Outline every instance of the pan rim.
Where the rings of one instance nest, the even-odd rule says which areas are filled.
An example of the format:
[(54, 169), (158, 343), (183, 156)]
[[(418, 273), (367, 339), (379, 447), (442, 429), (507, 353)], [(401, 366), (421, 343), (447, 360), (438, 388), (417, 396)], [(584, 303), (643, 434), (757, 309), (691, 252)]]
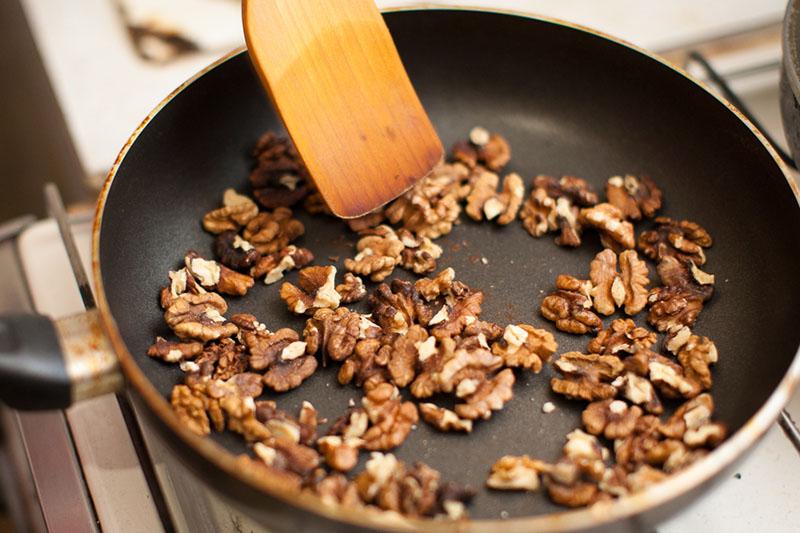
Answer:
[[(800, 379), (800, 346), (796, 349), (792, 362), (778, 385), (767, 400), (739, 430), (703, 460), (640, 493), (597, 504), (589, 508), (569, 510), (543, 515), (505, 519), (473, 519), (466, 523), (386, 517), (381, 513), (366, 513), (336, 506), (321, 505), (321, 499), (304, 491), (300, 493), (286, 489), (274, 481), (256, 476), (238, 464), (234, 455), (212, 440), (195, 435), (179, 423), (168, 402), (155, 388), (140, 369), (125, 345), (109, 307), (104, 288), (99, 257), (102, 219), (107, 198), (117, 172), (129, 150), (144, 129), (160, 111), (185, 89), (209, 72), (246, 51), (244, 46), (225, 55), (199, 71), (166, 96), (144, 119), (124, 144), (109, 172), (98, 198), (92, 233), (92, 266), (97, 302), (106, 332), (118, 357), (127, 381), (134, 387), (157, 417), (202, 457), (232, 477), (270, 496), (303, 510), (352, 525), (371, 528), (457, 530), (493, 530), (500, 527), (512, 530), (572, 530), (603, 525), (626, 519), (659, 506), (708, 481), (742, 455), (760, 439), (773, 424)], [(782, 173), (800, 206), (800, 191), (786, 166), (760, 131), (730, 103), (684, 70), (656, 54), (592, 28), (554, 18), (520, 11), (474, 6), (444, 6), (421, 3), (382, 10), (388, 12), (427, 11), (469, 11), (518, 17), (552, 24), (594, 35), (643, 55), (669, 68), (715, 98), (741, 121), (766, 150)]]

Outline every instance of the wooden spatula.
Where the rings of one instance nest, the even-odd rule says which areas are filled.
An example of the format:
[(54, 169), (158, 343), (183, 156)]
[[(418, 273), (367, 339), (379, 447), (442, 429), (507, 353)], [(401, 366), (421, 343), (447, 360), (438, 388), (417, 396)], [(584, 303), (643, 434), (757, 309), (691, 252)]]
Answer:
[(387, 28), (373, 0), (243, 0), (244, 31), (250, 57), (260, 77), (321, 194), (336, 215), (347, 218), (363, 215), (395, 198), (428, 173), (443, 156), (442, 145), (409, 80)]

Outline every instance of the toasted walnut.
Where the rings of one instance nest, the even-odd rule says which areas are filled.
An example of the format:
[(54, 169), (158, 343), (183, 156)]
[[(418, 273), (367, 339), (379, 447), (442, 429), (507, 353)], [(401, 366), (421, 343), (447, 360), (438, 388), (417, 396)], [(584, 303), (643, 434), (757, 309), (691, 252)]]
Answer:
[(232, 395), (222, 397), (219, 401), (219, 404), (227, 416), (228, 420), (228, 430), (241, 434), (247, 442), (260, 442), (271, 438), (272, 434), (270, 430), (256, 418), (256, 412), (255, 403), (251, 397), (244, 397)]
[(580, 223), (585, 227), (592, 227), (598, 230), (603, 246), (618, 252), (635, 247), (634, 231), (632, 223), (623, 220), (622, 212), (616, 207), (608, 203), (601, 203), (593, 207), (581, 209), (579, 219)]
[(307, 171), (290, 140), (273, 132), (267, 132), (260, 137), (253, 151), (253, 155), (256, 160), (256, 164), (249, 177), (254, 196), (266, 209), (273, 209), (279, 207), (290, 207), (304, 198), (309, 191), (307, 183), (308, 175)]
[(384, 510), (397, 512), (412, 517), (446, 515), (453, 520), (465, 517), (465, 506), (475, 494), (473, 490), (451, 483), (441, 483), (439, 473), (423, 463), (417, 463), (410, 469), (391, 454), (373, 453), (365, 466), (365, 470), (358, 475), (355, 480), (359, 495), (364, 502), (373, 504)]
[(291, 241), (304, 234), (305, 229), (302, 223), (292, 217), (292, 211), (284, 207), (278, 207), (272, 213), (266, 212), (260, 213), (245, 226), (242, 236), (256, 248), (261, 254), (272, 254), (286, 247)]
[(341, 367), (337, 376), (339, 383), (344, 384), (354, 382), (356, 386), (362, 387), (366, 390), (372, 390), (376, 385), (386, 382), (389, 378), (389, 373), (387, 367), (391, 348), (376, 338), (371, 338), (358, 341), (353, 354), (346, 359)]
[(594, 435), (602, 435), (611, 440), (627, 437), (633, 430), (638, 419), (642, 414), (642, 410), (637, 406), (629, 407), (624, 401), (608, 399), (590, 403), (583, 412), (582, 421), (588, 432)]
[(395, 267), (401, 262), (400, 256), (405, 247), (395, 231), (387, 225), (381, 225), (376, 228), (360, 239), (356, 245), (358, 253), (354, 258), (346, 258), (344, 264), (346, 269), (357, 274), (370, 277), (372, 281), (381, 281), (391, 274)]
[(335, 282), (336, 268), (332, 266), (312, 266), (300, 270), (298, 274), (298, 287), (288, 282), (283, 283), (280, 290), (280, 296), (287, 304), (290, 311), (297, 314), (312, 314), (318, 309), (325, 308), (336, 309), (339, 305), (341, 298), (339, 294), (335, 289)]
[[(239, 471), (262, 477), (273, 482), (277, 480), (288, 490), (294, 490), (299, 491), (303, 481), (301, 477), (295, 473), (271, 467), (260, 458), (254, 459), (246, 455), (242, 454), (236, 457), (235, 468)], [(273, 456), (273, 452), (267, 452), (266, 458), (272, 460)], [(257, 446), (254, 446), (254, 451), (263, 449)]]
[(587, 349), (589, 353), (594, 353), (606, 355), (615, 355), (619, 353), (633, 354), (640, 348), (648, 348), (654, 344), (656, 340), (656, 334), (641, 327), (637, 327), (631, 319), (614, 319), (608, 328), (600, 331), (595, 339), (589, 342)]
[(553, 391), (571, 398), (592, 401), (613, 398), (618, 391), (610, 382), (624, 371), (624, 365), (618, 357), (609, 355), (583, 354), (579, 352), (568, 352), (561, 355), (554, 363), (554, 367), (564, 378), (551, 378), (551, 387)]
[(385, 218), (384, 209), (381, 207), (363, 216), (351, 219), (347, 219), (346, 222), (351, 231), (358, 233), (375, 227), (382, 223)]
[(254, 284), (253, 278), (248, 275), (239, 273), (231, 269), (212, 260), (206, 260), (201, 257), (195, 251), (189, 251), (186, 255), (184, 260), (186, 269), (192, 276), (196, 278), (203, 287), (225, 294), (240, 296), (244, 295)]
[(416, 281), (415, 287), (421, 296), (427, 301), (433, 300), (442, 295), (449, 294), (453, 285), (455, 276), (455, 272), (450, 266), (440, 272), (434, 278), (422, 278)]
[(353, 469), (356, 465), (358, 461), (359, 449), (363, 444), (362, 440), (358, 438), (349, 439), (338, 436), (327, 436), (319, 439), (317, 443), (319, 450), (325, 458), (326, 463), (333, 469), (342, 472), (347, 472)]
[(424, 178), (419, 181), (414, 187), (390, 204), (385, 211), (387, 219), (393, 224), (398, 224), (420, 237), (435, 239), (451, 232), (461, 210), (460, 201), (466, 194), (467, 189), (464, 184), (469, 174), (469, 169), (461, 163), (438, 165)]
[(711, 422), (711, 417), (714, 411), (714, 402), (710, 394), (703, 393), (681, 405), (661, 427), (661, 433), (671, 439), (681, 439), (687, 446), (694, 447), (707, 446), (714, 447), (724, 439), (726, 432), (725, 428), (722, 424)]
[(702, 391), (702, 387), (700, 383), (694, 379), (687, 376), (682, 367), (671, 360), (660, 355), (651, 353), (649, 356), (649, 362), (648, 367), (650, 380), (663, 396), (674, 399), (679, 398), (691, 398), (697, 395)]
[(243, 343), (248, 349), (251, 355), (249, 365), (256, 370), (264, 370), (281, 358), (285, 350), (295, 351), (300, 337), (297, 332), (289, 328), (282, 328), (273, 333), (261, 327), (257, 323), (254, 329), (250, 329), (242, 317), (249, 317), (253, 315), (233, 315), (232, 320), (241, 327), (240, 334)]
[(608, 198), (608, 202), (618, 208), (626, 219), (639, 220), (643, 217), (652, 218), (657, 210), (661, 208), (662, 200), (662, 193), (653, 180), (647, 176), (637, 177), (630, 175), (623, 176), (614, 176), (609, 179), (606, 185), (606, 194)]
[(465, 403), (456, 404), (455, 409), (456, 414), (463, 418), (472, 420), (479, 419), (489, 419), (493, 411), (497, 411), (503, 408), (506, 403), (513, 398), (513, 386), (515, 379), (512, 369), (504, 369), (491, 379), (482, 381), (473, 393), (463, 398)]
[(513, 490), (536, 491), (540, 486), (540, 474), (550, 469), (549, 465), (538, 460), (525, 456), (503, 456), (492, 465), (490, 475), (485, 484), (490, 488), (500, 490)]
[(711, 388), (713, 382), (711, 371), (709, 365), (718, 361), (718, 353), (715, 344), (706, 337), (702, 337), (695, 335), (691, 335), (678, 351), (677, 357), (688, 379), (699, 382), (703, 389), (707, 390)]
[(258, 215), (258, 206), (248, 197), (237, 193), (232, 189), (226, 189), (223, 195), (223, 207), (214, 210), (206, 214), (203, 218), (203, 226), (205, 230), (215, 234), (221, 233), (227, 231), (237, 231)]
[(591, 310), (592, 300), (590, 296), (591, 282), (578, 280), (570, 276), (559, 275), (556, 281), (556, 291), (550, 294), (543, 299), (540, 310), (543, 316), (547, 319), (553, 321), (558, 329), (571, 333), (580, 334), (599, 330), (602, 326), (602, 320)]
[(557, 245), (575, 247), (580, 245), (580, 236), (582, 229), (578, 219), (578, 206), (588, 206), (596, 204), (599, 198), (585, 180), (572, 176), (564, 176), (558, 180), (550, 176), (539, 175), (533, 181), (531, 194), (520, 212), (520, 216), (527, 231), (535, 237), (540, 237), (549, 231), (560, 230), (560, 234), (556, 241)]
[(307, 344), (307, 353), (312, 354), (321, 351), (324, 362), (329, 357), (336, 361), (344, 360), (352, 354), (358, 341), (362, 319), (360, 315), (342, 307), (335, 310), (325, 309), (318, 310), (311, 319), (307, 320), (303, 335)]
[(299, 248), (293, 245), (289, 245), (277, 252), (261, 257), (251, 270), (250, 273), (255, 279), (265, 275), (264, 284), (272, 284), (283, 278), (285, 272), (298, 268), (303, 268), (314, 260), (314, 256), (312, 252), (305, 248)]
[[(301, 355), (291, 359), (281, 358), (271, 365), (263, 377), (264, 383), (276, 392), (284, 392), (296, 388), (316, 370), (318, 364), (315, 357), (307, 355)], [(302, 349), (305, 350), (305, 343), (299, 343), (303, 344)]]
[(162, 288), (160, 295), (160, 304), (163, 309), (169, 308), (179, 296), (185, 293), (197, 294), (204, 294), (208, 292), (194, 278), (185, 267), (175, 271), (169, 271), (169, 275), (170, 283), (169, 287)]
[(249, 355), (246, 351), (245, 347), (228, 338), (224, 338), (207, 346), (204, 351), (203, 355), (208, 356), (210, 351), (215, 353), (208, 358), (215, 361), (215, 367), (212, 377), (216, 380), (227, 380), (238, 374), (245, 372), (249, 363)]
[(667, 474), (660, 470), (646, 465), (642, 465), (627, 476), (627, 481), (629, 489), (633, 493), (641, 492), (650, 486), (660, 482), (667, 478)]
[(459, 141), (452, 147), (451, 152), (454, 159), (472, 168), (479, 164), (495, 171), (500, 170), (510, 160), (511, 150), (506, 140), (497, 133), (490, 133), (482, 127), (476, 126), (470, 132), (468, 140)]
[(235, 325), (229, 322), (222, 316), (227, 310), (227, 304), (217, 293), (195, 294), (185, 293), (174, 300), (165, 312), (164, 317), (166, 322), (180, 339), (194, 339), (205, 342), (235, 335), (238, 329)]
[(471, 433), (473, 424), (472, 420), (464, 419), (460, 418), (456, 413), (443, 407), (439, 407), (432, 403), (420, 403), (419, 409), (424, 420), (441, 431), (458, 431)]
[(537, 373), (541, 370), (543, 363), (547, 362), (557, 348), (557, 344), (552, 334), (544, 330), (525, 324), (510, 325), (505, 328), (502, 339), (492, 344), (492, 352), (503, 358), (505, 366), (512, 367), (523, 367)]
[(385, 332), (405, 333), (412, 324), (428, 325), (433, 316), (433, 312), (423, 301), (413, 284), (395, 278), (390, 285), (380, 284), (368, 298), (368, 303), (373, 311), (373, 318)]
[(335, 287), (336, 292), (340, 294), (340, 303), (351, 303), (356, 302), (362, 299), (366, 296), (367, 292), (363, 282), (360, 277), (356, 276), (349, 272), (346, 272), (344, 276), (343, 282)]
[(693, 264), (687, 265), (675, 257), (667, 256), (658, 264), (657, 270), (664, 286), (652, 289), (648, 295), (648, 302), (649, 310), (647, 320), (660, 331), (676, 331), (685, 326), (692, 327), (705, 303), (714, 293), (714, 278), (697, 269)]
[(703, 265), (706, 260), (704, 249), (710, 247), (713, 241), (709, 233), (695, 222), (684, 220), (679, 221), (666, 217), (658, 217), (654, 220), (657, 225), (654, 230), (642, 232), (638, 241), (638, 246), (646, 256), (655, 261), (660, 261), (666, 257), (675, 257), (684, 262), (692, 262), (697, 265)]
[(408, 331), (405, 335), (398, 336), (391, 344), (391, 350), (387, 367), (392, 381), (396, 385), (401, 388), (406, 386), (412, 382), (416, 375), (416, 367), (419, 355), (419, 349), (428, 337), (427, 331), (422, 326), (414, 325)]
[(397, 447), (406, 439), (414, 424), (418, 421), (418, 412), (415, 404), (411, 402), (404, 402), (400, 399), (398, 390), (391, 384), (383, 383), (368, 391), (366, 396), (362, 399), (362, 403), (372, 425), (363, 435), (366, 450), (387, 450)]
[(332, 424), (328, 431), (328, 435), (340, 436), (346, 439), (354, 439), (362, 437), (368, 428), (369, 418), (364, 408), (358, 407), (351, 407), (340, 417)]
[(315, 483), (313, 490), (321, 499), (325, 504), (330, 505), (338, 504), (349, 509), (357, 509), (363, 507), (363, 503), (358, 493), (356, 485), (346, 477), (339, 473), (327, 475)]
[(422, 274), (431, 272), (435, 270), (437, 266), (436, 260), (442, 255), (442, 248), (434, 243), (427, 237), (414, 237), (408, 230), (402, 229), (397, 233), (405, 247), (402, 251), (400, 257), (400, 266), (417, 274)]
[(506, 225), (515, 219), (523, 200), (524, 192), (524, 184), (521, 177), (515, 173), (508, 174), (504, 179), (502, 192), (497, 191), (499, 180), (497, 174), (483, 170), (478, 169), (475, 176), (471, 177), (472, 189), (467, 198), (466, 213), (474, 220), (497, 220), (498, 225)]
[(605, 249), (597, 254), (590, 264), (590, 279), (592, 284), (591, 295), (593, 300), (594, 308), (600, 313), (607, 316), (614, 313), (617, 306), (622, 306), (625, 299), (625, 288), (617, 272), (617, 256), (611, 249)]
[[(500, 368), (503, 364), (503, 358), (493, 355), (487, 348), (476, 346), (469, 349), (463, 348), (450, 352), (445, 338), (440, 340), (446, 356), (441, 358), (441, 365), (434, 374), (438, 385), (436, 390), (449, 393), (455, 391), (459, 398), (470, 396), (476, 392), (478, 387), (485, 379), (486, 374)], [(463, 382), (467, 381), (470, 385)]]
[(598, 486), (606, 476), (606, 468), (604, 462), (609, 452), (599, 444), (597, 438), (577, 429), (567, 435), (567, 441), (564, 446), (562, 459), (550, 468), (545, 477), (545, 481), (550, 498), (556, 503), (571, 507), (588, 505), (601, 499), (603, 495)]
[(468, 325), (477, 321), (481, 311), (481, 304), (483, 300), (483, 293), (480, 291), (470, 291), (455, 300), (452, 307), (448, 310), (447, 306), (443, 306), (438, 313), (429, 320), (428, 325), (433, 326), (430, 330), (430, 333), (437, 338), (452, 337), (461, 334)]
[[(415, 398), (427, 398), (441, 390), (440, 374), (445, 363), (455, 358), (456, 341), (451, 338), (446, 338), (438, 340), (434, 337), (429, 337), (426, 342), (421, 344), (418, 348), (418, 369), (417, 376), (409, 389)], [(451, 383), (448, 385), (451, 390), (458, 385)]]
[(647, 286), (650, 282), (649, 277), (649, 271), (645, 262), (639, 258), (635, 250), (626, 250), (619, 254), (620, 274), (620, 278), (625, 291), (624, 304), (625, 313), (629, 315), (634, 315), (641, 311), (646, 305), (648, 295)]
[(556, 200), (547, 195), (546, 189), (541, 187), (535, 187), (521, 208), (519, 215), (524, 227), (531, 236), (540, 237), (546, 233), (555, 230), (558, 226), (556, 222)]
[(261, 255), (249, 242), (243, 239), (234, 231), (229, 230), (221, 233), (215, 238), (214, 245), (214, 252), (222, 264), (235, 270), (246, 270), (250, 268), (260, 259)]
[(660, 423), (657, 417), (650, 415), (645, 415), (638, 418), (632, 432), (625, 438), (616, 440), (614, 444), (614, 448), (616, 463), (629, 471), (633, 471), (639, 466), (648, 462), (648, 455), (653, 448), (657, 446), (660, 440), (660, 436), (659, 429)]
[(307, 478), (320, 465), (320, 457), (316, 450), (286, 438), (279, 437), (270, 439), (265, 443), (258, 443), (253, 447), (256, 454), (266, 463), (275, 468), (296, 473), (303, 478)]
[(169, 363), (174, 363), (193, 358), (203, 352), (203, 344), (198, 342), (181, 343), (181, 342), (168, 341), (162, 337), (157, 336), (153, 345), (148, 348), (147, 355), (154, 358), (157, 358)]
[(643, 406), (648, 413), (655, 414), (661, 414), (663, 411), (663, 406), (651, 382), (647, 379), (632, 372), (627, 372), (626, 374), (615, 379), (612, 383), (621, 393), (622, 396), (634, 404)]
[(206, 409), (206, 400), (202, 394), (197, 392), (185, 385), (176, 385), (173, 389), (171, 395), (171, 406), (181, 422), (191, 431), (199, 435), (206, 435), (210, 433), (210, 424)]

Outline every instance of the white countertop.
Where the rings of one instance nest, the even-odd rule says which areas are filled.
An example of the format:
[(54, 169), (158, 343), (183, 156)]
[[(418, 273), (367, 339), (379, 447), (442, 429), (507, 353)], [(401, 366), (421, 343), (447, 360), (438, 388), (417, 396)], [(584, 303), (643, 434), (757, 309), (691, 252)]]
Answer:
[[(221, 52), (192, 54), (165, 65), (148, 63), (136, 55), (124, 28), (117, 6), (112, 0), (21, 0), (82, 164), (88, 175), (105, 173), (132, 130), (163, 97), (195, 72), (218, 57)], [(653, 50), (662, 50), (781, 20), (786, 0), (669, 0), (494, 0), (441, 0), (422, 4), (471, 6), (490, 5), (496, 8), (523, 11), (555, 17), (593, 27)], [(236, 9), (217, 10), (214, 15), (218, 18), (226, 14), (225, 20), (213, 25), (221, 34), (210, 40), (214, 42), (231, 42), (231, 49), (243, 41), (237, 25), (226, 17), (236, 17)], [(417, 4), (421, 2), (399, 0), (377, 0), (381, 7)]]

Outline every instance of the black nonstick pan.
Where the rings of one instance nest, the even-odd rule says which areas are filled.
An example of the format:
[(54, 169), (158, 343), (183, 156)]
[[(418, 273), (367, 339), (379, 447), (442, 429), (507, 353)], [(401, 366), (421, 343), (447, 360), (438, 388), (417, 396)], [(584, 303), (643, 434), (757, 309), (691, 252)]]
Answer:
[[(563, 23), (489, 11), (415, 10), (386, 13), (386, 21), (417, 92), (446, 146), (463, 137), (476, 124), (505, 135), (514, 151), (508, 170), (519, 172), (528, 183), (535, 174), (584, 176), (600, 191), (608, 176), (624, 173), (651, 175), (665, 191), (664, 215), (696, 220), (716, 239), (704, 268), (717, 276), (716, 293), (693, 329), (715, 341), (720, 353), (713, 390), (718, 418), (729, 426), (732, 436), (707, 458), (647, 491), (594, 509), (569, 511), (554, 505), (543, 494), (501, 493), (480, 489), (470, 510), (473, 521), (452, 526), (442, 522), (406, 522), (409, 527), (533, 530), (648, 528), (698, 497), (763, 435), (788, 399), (800, 372), (796, 357), (800, 340), (796, 257), (800, 246), (800, 212), (796, 188), (769, 146), (743, 117), (686, 75), (657, 58), (611, 38)], [(169, 269), (176, 268), (189, 248), (211, 257), (212, 238), (199, 225), (203, 214), (216, 207), (226, 186), (246, 191), (252, 145), (264, 130), (282, 128), (243, 51), (208, 68), (166, 99), (134, 134), (120, 154), (99, 201), (94, 240), (96, 294), (104, 331), (118, 356), (131, 394), (203, 481), (218, 489), (227, 499), (275, 530), (383, 527), (365, 513), (325, 508), (313, 496), (291, 494), (279, 485), (236, 469), (233, 456), (246, 450), (237, 435), (198, 438), (179, 425), (166, 400), (182, 372), (145, 356), (154, 336), (167, 334), (156, 297)], [(439, 242), (445, 251), (439, 265), (454, 267), (459, 279), (486, 292), (483, 317), (501, 323), (526, 322), (555, 331), (538, 313), (539, 304), (559, 273), (587, 276), (589, 261), (602, 247), (590, 234), (579, 249), (558, 248), (549, 236), (533, 240), (517, 222), (503, 228), (465, 220)], [(407, 461), (421, 460), (442, 471), (444, 477), (482, 488), (491, 462), (505, 454), (528, 454), (548, 460), (557, 459), (566, 433), (580, 425), (581, 403), (563, 400), (549, 392), (550, 367), (539, 375), (519, 374), (513, 400), (489, 421), (478, 424), (472, 435), (439, 434), (422, 422), (395, 454)], [(336, 365), (318, 370), (301, 388), (273, 398), (292, 413), (306, 399), (331, 419), (339, 415), (362, 391), (335, 383)], [(299, 242), (321, 259), (351, 254), (356, 237), (338, 220), (300, 215), (308, 230)], [(232, 312), (252, 312), (271, 329), (286, 325), (302, 329), (302, 320), (289, 315), (274, 286), (258, 284), (244, 299), (228, 298)], [(555, 332), (560, 352), (584, 349), (589, 338)], [(540, 406), (552, 400), (557, 411), (544, 415)]]

